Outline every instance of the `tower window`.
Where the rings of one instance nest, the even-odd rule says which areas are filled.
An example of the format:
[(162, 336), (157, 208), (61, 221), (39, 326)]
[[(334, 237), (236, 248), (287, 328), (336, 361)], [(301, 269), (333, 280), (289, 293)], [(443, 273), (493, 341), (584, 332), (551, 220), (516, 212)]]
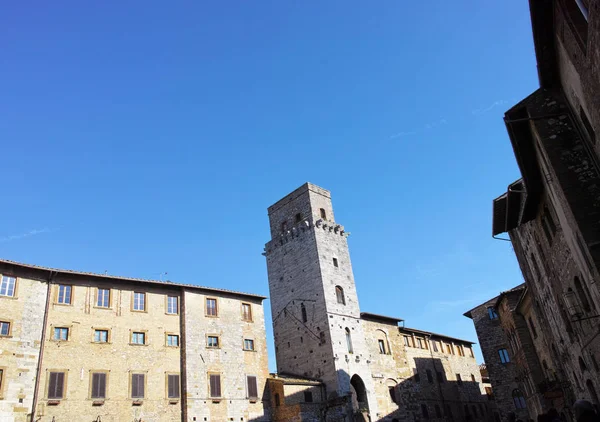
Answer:
[(493, 307), (489, 307), (487, 308), (488, 312), (489, 319), (493, 320), (498, 318), (498, 314), (497, 313)]
[(341, 286), (336, 286), (335, 289), (337, 301), (337, 303), (345, 305), (345, 297), (343, 289)]
[(281, 230), (282, 232), (286, 232), (287, 230), (287, 222), (285, 221), (281, 223)]
[(297, 213), (295, 216), (295, 222), (297, 223), (301, 222), (303, 218), (302, 213)]
[(516, 409), (525, 409), (526, 407), (526, 402), (524, 397), (520, 390), (516, 389), (512, 391), (512, 394), (513, 402)]
[(578, 277), (576, 275), (574, 278), (574, 284), (578, 295), (585, 312), (590, 312), (591, 310), (590, 304), (588, 300), (587, 296), (584, 291), (583, 287)]
[(349, 328), (346, 328), (345, 331), (346, 340), (347, 344), (348, 353), (352, 354), (353, 352), (352, 342), (351, 338), (351, 334)]
[(338, 260), (337, 258), (333, 258), (333, 263), (334, 267), (339, 267)]
[(313, 398), (312, 393), (311, 391), (305, 391), (304, 394), (304, 402), (313, 402)]
[(500, 357), (501, 363), (506, 363), (510, 362), (510, 359), (508, 353), (506, 349), (499, 349), (499, 351), (498, 352)]
[(307, 322), (307, 312), (304, 304), (302, 302), (301, 307), (302, 322), (305, 323)]
[(320, 213), (321, 219), (326, 220), (327, 220), (326, 212), (324, 208), (320, 208)]

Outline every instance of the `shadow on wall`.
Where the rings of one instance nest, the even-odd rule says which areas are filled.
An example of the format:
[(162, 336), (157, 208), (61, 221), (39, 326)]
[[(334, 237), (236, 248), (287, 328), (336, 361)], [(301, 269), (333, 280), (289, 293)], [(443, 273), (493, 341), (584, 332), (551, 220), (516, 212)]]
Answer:
[[(486, 395), (481, 393), (480, 385), (471, 378), (471, 374), (460, 374), (463, 379), (456, 379), (456, 373), (450, 376), (455, 379), (449, 380), (445, 370), (450, 366), (438, 358), (415, 358), (413, 375), (391, 385), (387, 382), (393, 378), (374, 378), (378, 394), (378, 407), (386, 410), (382, 413), (372, 415), (368, 409), (374, 404), (368, 402), (366, 388), (359, 376), (338, 370), (338, 379), (341, 385), (350, 385), (350, 394), (342, 396), (326, 391), (324, 385), (311, 381), (301, 382), (299, 377), (291, 382), (281, 379), (272, 379), (264, 393), (265, 407), (269, 420), (276, 421), (307, 422), (325, 421), (330, 422), (373, 422), (377, 421), (394, 422), (440, 421), (455, 422), (500, 422), (500, 416), (493, 401)], [(265, 419), (253, 419), (257, 421)]]

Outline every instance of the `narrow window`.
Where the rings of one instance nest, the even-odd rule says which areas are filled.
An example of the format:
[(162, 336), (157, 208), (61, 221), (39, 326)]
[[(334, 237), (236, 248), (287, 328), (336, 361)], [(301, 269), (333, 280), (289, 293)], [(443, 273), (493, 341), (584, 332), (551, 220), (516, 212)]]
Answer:
[(58, 290), (58, 294), (57, 303), (62, 304), (71, 304), (71, 293), (72, 287), (69, 285), (59, 285)]
[(346, 341), (347, 345), (348, 353), (352, 354), (353, 352), (352, 344), (351, 335), (349, 328), (346, 328), (345, 331)]
[(538, 336), (536, 328), (534, 323), (531, 317), (528, 317), (528, 321), (530, 328), (531, 331), (534, 338), (535, 339), (537, 339)]
[(421, 407), (422, 415), (424, 419), (429, 419), (428, 409), (426, 404), (422, 404)]
[(207, 347), (212, 348), (218, 348), (219, 346), (219, 340), (218, 336), (208, 336), (207, 339)]
[(251, 322), (252, 320), (252, 309), (251, 304), (243, 303), (242, 304), (242, 320), (244, 321)]
[(167, 337), (167, 344), (168, 346), (177, 347), (179, 346), (179, 335), (172, 334), (168, 334)]
[(436, 418), (441, 418), (442, 416), (440, 406), (436, 404), (435, 406), (435, 410)]
[(0, 369), (0, 391), (3, 391), (3, 387), (4, 373), (4, 369)]
[(92, 378), (91, 399), (106, 399), (106, 373), (92, 373)]
[(471, 374), (471, 379), (474, 384), (476, 382), (476, 378), (474, 374)]
[(560, 2), (565, 12), (566, 20), (582, 50), (585, 55), (586, 51), (588, 36), (588, 20), (589, 12), (581, 0), (564, 0)]
[(498, 315), (494, 307), (489, 307), (487, 308), (489, 319), (492, 320), (497, 319), (498, 317)]
[(326, 344), (325, 332), (321, 331), (320, 334), (320, 345), (322, 345)]
[(512, 391), (512, 394), (513, 402), (516, 409), (525, 409), (526, 407), (526, 402), (524, 397), (520, 390), (516, 389)]
[(297, 213), (295, 216), (295, 222), (298, 223), (302, 221), (303, 217), (301, 213)]
[(313, 402), (313, 398), (312, 393), (311, 391), (304, 391), (304, 402)]
[(390, 396), (391, 401), (397, 404), (397, 400), (396, 396), (395, 387), (393, 386), (389, 386), (388, 388), (389, 394), (389, 398)]
[(498, 352), (500, 357), (501, 363), (506, 363), (510, 362), (510, 360), (508, 352), (506, 349), (500, 349)]
[(380, 354), (386, 354), (385, 343), (385, 341), (379, 338), (378, 343)]
[(340, 286), (336, 286), (335, 289), (337, 301), (338, 305), (339, 304), (345, 305), (345, 297), (343, 288)]
[(49, 374), (48, 395), (48, 399), (64, 399), (64, 390), (65, 372), (50, 372)]
[(473, 349), (472, 347), (468, 347), (469, 352), (469, 356), (473, 358), (474, 358), (474, 354)]
[(534, 269), (534, 273), (535, 277), (539, 279), (541, 276), (541, 274), (540, 269), (533, 253), (530, 254), (530, 259), (533, 265)]
[(447, 349), (447, 353), (450, 354), (454, 354), (452, 345), (450, 344), (448, 344), (446, 345)]
[(409, 336), (403, 336), (404, 338), (404, 342), (405, 346), (410, 347), (411, 347), (411, 340)]
[(110, 307), (110, 290), (108, 289), (98, 288), (97, 293), (97, 301), (96, 305), (97, 307), (108, 308)]
[(326, 212), (324, 208), (320, 208), (320, 215), (321, 219), (326, 220), (327, 220), (327, 217)]
[(580, 355), (578, 359), (578, 360), (580, 368), (581, 371), (583, 372), (587, 370), (587, 367), (582, 357)]
[(167, 314), (171, 314), (174, 315), (178, 314), (178, 297), (176, 296), (167, 296)]
[(579, 278), (576, 275), (574, 278), (574, 285), (583, 307), (585, 312), (590, 312), (591, 310), (590, 304), (586, 295), (583, 288)]
[(247, 384), (248, 398), (252, 399), (256, 399), (258, 398), (258, 394), (257, 377), (255, 376), (247, 376)]
[(207, 298), (206, 301), (206, 315), (215, 317), (218, 316), (217, 301), (216, 299), (212, 298)]
[(338, 260), (337, 258), (333, 258), (333, 263), (334, 267), (339, 267)]
[(306, 308), (303, 302), (301, 305), (301, 312), (302, 322), (305, 323), (306, 323), (308, 319), (307, 317), (307, 313)]
[(0, 336), (9, 336), (10, 332), (10, 323), (5, 321), (0, 321)]
[(437, 341), (433, 340), (432, 341), (432, 345), (433, 351), (438, 352), (438, 350)]
[(168, 374), (167, 378), (168, 388), (168, 398), (171, 399), (179, 399), (180, 397), (180, 376), (177, 374)]
[(107, 343), (108, 341), (108, 330), (95, 330), (94, 333), (94, 342), (99, 343)]
[(65, 327), (55, 327), (54, 330), (54, 335), (53, 340), (60, 341), (67, 341), (68, 339), (68, 335), (69, 329)]
[(146, 303), (145, 293), (141, 292), (134, 292), (133, 309), (135, 311), (145, 311), (145, 301)]
[(217, 398), (221, 397), (221, 379), (220, 374), (210, 374), (209, 380), (210, 380), (209, 386), (210, 392), (210, 397)]
[(459, 356), (465, 357), (463, 356), (465, 356), (463, 347), (462, 345), (458, 345), (457, 348)]
[(145, 374), (135, 373), (131, 375), (131, 399), (143, 399), (145, 395)]
[(285, 221), (281, 223), (281, 231), (285, 233), (287, 230), (287, 222)]
[(461, 374), (456, 374), (456, 378), (458, 385), (462, 385), (462, 379)]
[(437, 375), (437, 379), (439, 383), (443, 383), (444, 382), (444, 378), (442, 372), (436, 371)]
[(14, 297), (15, 292), (16, 278), (14, 277), (6, 276), (2, 276), (1, 282), (0, 285), (0, 296), (3, 296)]
[(279, 407), (281, 403), (280, 402), (280, 397), (278, 393), (275, 393), (275, 406), (278, 407)]
[(418, 343), (418, 347), (421, 349), (424, 349), (424, 344), (423, 339), (419, 338), (417, 339)]
[(431, 370), (427, 369), (426, 371), (427, 375), (427, 378), (429, 383), (433, 383), (433, 378)]
[(249, 351), (254, 351), (254, 340), (252, 339), (244, 339), (244, 350)]
[(133, 344), (142, 345), (146, 344), (145, 341), (145, 333), (143, 332), (132, 332), (131, 343)]

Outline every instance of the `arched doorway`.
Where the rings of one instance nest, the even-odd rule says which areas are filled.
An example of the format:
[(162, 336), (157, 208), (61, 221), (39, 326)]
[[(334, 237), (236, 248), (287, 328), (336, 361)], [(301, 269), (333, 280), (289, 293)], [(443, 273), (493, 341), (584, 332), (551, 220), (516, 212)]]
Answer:
[(351, 387), (352, 398), (353, 408), (354, 411), (363, 410), (369, 413), (369, 408), (366, 389), (365, 385), (361, 377), (355, 374), (352, 377), (350, 381)]

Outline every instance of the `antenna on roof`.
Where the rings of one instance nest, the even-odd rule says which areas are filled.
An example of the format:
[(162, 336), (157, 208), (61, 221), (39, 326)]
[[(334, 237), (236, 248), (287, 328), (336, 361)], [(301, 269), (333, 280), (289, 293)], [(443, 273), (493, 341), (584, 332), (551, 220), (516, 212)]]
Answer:
[(165, 272), (164, 273), (160, 273), (160, 281), (163, 281), (163, 276), (165, 276), (169, 273)]
[(107, 275), (107, 270), (105, 270), (104, 273), (104, 275)]

